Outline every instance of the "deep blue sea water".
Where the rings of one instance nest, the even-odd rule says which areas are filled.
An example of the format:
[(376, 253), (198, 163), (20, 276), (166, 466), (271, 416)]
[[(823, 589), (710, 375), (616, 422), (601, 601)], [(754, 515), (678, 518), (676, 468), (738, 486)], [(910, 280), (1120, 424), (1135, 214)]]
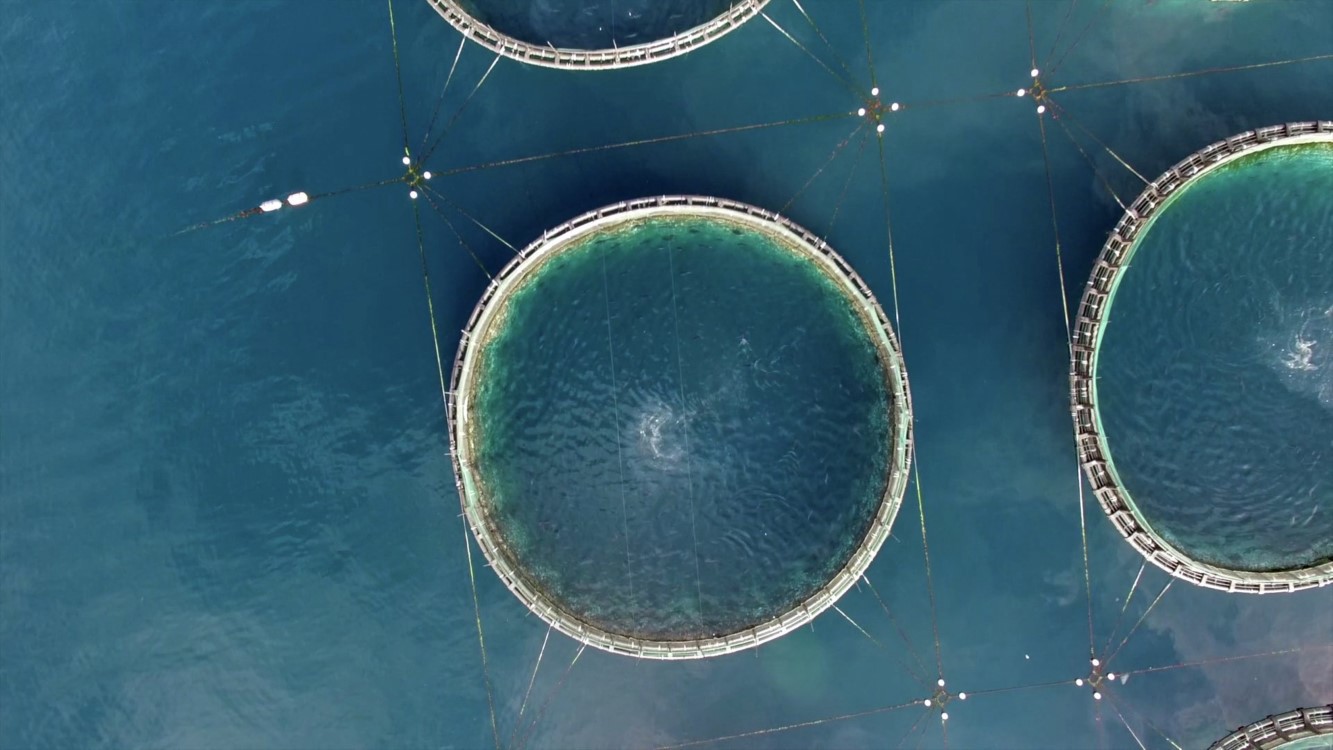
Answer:
[[(491, 723), (409, 200), (402, 185), (316, 201), (312, 205), (176, 236), (178, 230), (300, 189), (317, 193), (401, 175), (402, 135), (385, 6), (350, 2), (5, 2), (0, 5), (0, 714), (0, 747), (492, 748)], [(1041, 143), (1030, 100), (1003, 98), (906, 109), (891, 120), (885, 141), (901, 330), (911, 384), (941, 660), (950, 687), (975, 693), (950, 709), (950, 748), (1135, 747), (1120, 714), (1149, 747), (1198, 746), (1266, 713), (1333, 700), (1329, 644), (1333, 610), (1327, 590), (1280, 597), (1235, 597), (1174, 584), (1111, 663), (1119, 671), (1298, 648), (1292, 653), (1134, 675), (1098, 705), (1072, 684), (984, 694), (980, 691), (1070, 680), (1086, 672), (1089, 646), (1076, 466), (1067, 403), (1066, 339)], [(530, 745), (553, 748), (642, 747), (733, 734), (895, 705), (928, 694), (899, 663), (903, 641), (866, 586), (839, 604), (875, 641), (831, 610), (807, 629), (747, 654), (687, 664), (633, 662), (588, 649), (567, 673), (577, 646), (552, 634), (528, 703), (523, 702), (546, 629), (480, 564), (475, 573), (498, 724), (536, 719)], [(857, 123), (838, 119), (543, 160), (437, 178), (433, 185), (515, 245), (584, 210), (639, 195), (704, 192), (780, 209), (829, 240), (894, 307), (874, 142), (847, 184), (856, 141), (805, 192), (801, 188)], [(860, 102), (762, 18), (711, 46), (657, 66), (587, 76), (499, 62), (430, 160), (434, 170), (614, 142), (852, 111)], [(1055, 87), (1330, 53), (1333, 2), (1078, 2), (1035, 1), (1031, 10), (1037, 56)], [(1209, 142), (1255, 126), (1331, 115), (1333, 62), (1326, 61), (1055, 94), (1075, 135), (1080, 122), (1149, 177)], [(1003, 0), (866, 2), (877, 81), (887, 96), (909, 104), (1013, 90), (1030, 83), (1025, 4)], [(1119, 209), (1062, 129), (1047, 126), (1066, 282), (1074, 299)], [(1096, 650), (1113, 650), (1167, 580), (1150, 565), (1114, 636), (1111, 632), (1142, 562), (1091, 504), (1086, 521)], [(915, 489), (869, 576), (932, 677), (936, 659)], [(459, 39), (423, 2), (395, 2), (411, 143), (420, 143)], [(943, 746), (940, 721), (915, 707), (719, 743), (720, 747), (881, 747), (907, 743)], [(446, 360), (486, 279), (433, 209), (421, 208)], [(864, 89), (868, 84), (860, 15), (840, 0), (802, 3)], [(447, 122), (493, 59), (468, 46), (438, 123)], [(510, 251), (456, 213), (449, 218), (492, 271)], [(775, 1), (769, 15), (814, 51), (821, 43), (790, 4)], [(1137, 183), (1087, 138), (1082, 142), (1122, 197)]]
[(523, 576), (567, 610), (613, 633), (676, 640), (729, 635), (788, 613), (830, 581), (864, 540), (888, 486), (892, 434), (889, 371), (849, 291), (816, 265), (754, 229), (707, 218), (656, 218), (608, 229), (577, 241), (534, 270), (492, 320), (494, 338), (484, 344), (471, 414), (476, 469), (488, 496), (487, 511)]
[(1120, 479), (1153, 528), (1192, 558), (1233, 569), (1286, 570), (1310, 566), (1333, 557), (1333, 281), (1333, 144), (1273, 148), (1230, 163), (1182, 190), (1138, 238), (1135, 253), (1116, 290), (1112, 312), (1104, 330), (1097, 372), (1102, 421)]

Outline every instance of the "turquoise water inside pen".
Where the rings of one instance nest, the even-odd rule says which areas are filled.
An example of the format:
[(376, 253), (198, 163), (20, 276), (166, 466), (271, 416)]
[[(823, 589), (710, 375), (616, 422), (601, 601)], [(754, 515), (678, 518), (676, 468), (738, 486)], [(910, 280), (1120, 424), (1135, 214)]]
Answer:
[(505, 304), (501, 326), (485, 344), (472, 414), (478, 447), (475, 462), (490, 500), (489, 511), (522, 575), (567, 611), (610, 632), (657, 640), (681, 640), (731, 634), (787, 613), (828, 583), (861, 543), (885, 493), (891, 445), (888, 370), (847, 292), (815, 264), (756, 230), (712, 218), (650, 218), (593, 233), (544, 263)]
[(1259, 571), (1302, 568), (1333, 558), (1333, 311), (1333, 145), (1279, 147), (1240, 159), (1204, 176), (1173, 199), (1139, 238), (1132, 261), (1118, 285), (1103, 337), (1097, 372), (1101, 417), (1119, 477), (1152, 528), (1192, 558), (1231, 569)]
[[(911, 381), (919, 478), (865, 582), (840, 601), (838, 611), (753, 652), (700, 663), (633, 663), (575, 645), (530, 615), (471, 550), (487, 658), (482, 666), (463, 526), (453, 485), (411, 201), (403, 184), (315, 200), (309, 206), (175, 234), (301, 189), (314, 195), (401, 175), (404, 142), (385, 5), (287, 0), (0, 3), (0, 600), (0, 748), (494, 748), (488, 685), (504, 747), (609, 748), (664, 746), (919, 701), (942, 666), (950, 687), (978, 693), (950, 707), (949, 747), (1086, 748), (1138, 746), (1115, 714), (1070, 684), (985, 694), (980, 691), (1066, 681), (1086, 673), (1090, 639), (1105, 653), (1135, 631), (1112, 665), (1127, 670), (1304, 647), (1305, 651), (1130, 676), (1114, 702), (1148, 747), (1171, 747), (1145, 721), (1183, 747), (1203, 746), (1250, 720), (1330, 700), (1328, 589), (1290, 596), (1234, 597), (1175, 583), (1134, 630), (1167, 578), (1150, 564), (1125, 607), (1142, 562), (1090, 502), (1086, 580), (1068, 398), (1068, 355), (1040, 134), (1030, 101), (1002, 98), (905, 109), (888, 122), (884, 146), (895, 255), (890, 265), (876, 140), (862, 147), (855, 119), (843, 117), (531, 161), (448, 175), (450, 169), (586, 147), (851, 112), (859, 98), (761, 18), (701, 49), (663, 64), (586, 76), (498, 62), (461, 115), (454, 117), (495, 56), (466, 46), (434, 127), (455, 121), (429, 160), (433, 187), (517, 248), (578, 213), (639, 195), (719, 194), (782, 212), (828, 241), (860, 272), (899, 326)], [(1078, 2), (1032, 2), (1035, 55), (1053, 87), (1328, 54), (1333, 3)], [(1313, 62), (1052, 95), (1071, 116), (1149, 178), (1206, 144), (1256, 126), (1329, 117), (1333, 61)], [(1002, 0), (866, 0), (877, 84), (904, 104), (979, 96), (1031, 85), (1025, 3)], [(444, 363), (488, 280), (467, 249), (493, 274), (513, 252), (435, 197), (462, 239), (425, 202), (418, 201)], [(1046, 122), (1068, 296), (1075, 299), (1120, 208), (1057, 124)], [(425, 3), (395, 1), (409, 146), (418, 156), (460, 39)], [(939, 721), (912, 707), (714, 744), (720, 748), (851, 748), (945, 745)], [(769, 17), (865, 90), (870, 85), (860, 17), (839, 0), (801, 2), (832, 46), (826, 47), (791, 3), (770, 3)], [(1085, 137), (1082, 145), (1123, 200), (1142, 184)], [(1087, 579), (1096, 639), (1088, 638)]]

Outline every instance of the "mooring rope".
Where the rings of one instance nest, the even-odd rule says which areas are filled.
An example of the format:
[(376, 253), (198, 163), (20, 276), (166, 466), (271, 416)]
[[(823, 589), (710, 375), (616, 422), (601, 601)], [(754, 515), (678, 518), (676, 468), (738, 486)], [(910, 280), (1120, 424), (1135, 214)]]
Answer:
[[(1123, 211), (1127, 211), (1127, 205), (1116, 192), (1106, 176), (1064, 123), (1063, 118), (1057, 116), (1052, 119), (1059, 125), (1069, 141), (1078, 151), (1084, 160), (1092, 170), (1103, 186)], [(1064, 113), (1064, 109), (1060, 108), (1059, 112)]]
[(445, 136), (450, 131), (460, 118), (497, 65), (502, 55), (497, 53), (490, 65), (458, 108), (433, 141), (420, 160), (423, 162), (427, 161), (437, 148)]
[(1117, 675), (1130, 676), (1201, 666), (1205, 666), (1245, 660), (1298, 653), (1313, 650), (1333, 648), (1333, 643), (1314, 646), (1304, 646), (1281, 649), (1259, 653), (1213, 658), (1120, 672), (1116, 672)]
[(1063, 118), (1070, 121), (1137, 178), (1147, 187), (1152, 183), (1115, 151), (1093, 132), (1083, 125), (1079, 119), (1073, 116), (1071, 112), (1053, 100), (1048, 98), (1048, 102), (1057, 109)]
[(1102, 4), (1088, 21), (1070, 46), (1066, 48), (1059, 58), (1044, 66), (1048, 69), (1044, 72), (1048, 76), (1053, 76), (1057, 70), (1061, 67), (1070, 53), (1081, 44), (1088, 32), (1097, 20), (1100, 15), (1110, 6), (1113, 0), (1105, 0)]
[(408, 128), (405, 104), (405, 99), (396, 31), (396, 26), (394, 18), (393, 0), (387, 0), (390, 30), (391, 30), (392, 51), (396, 77), (398, 98), (403, 140), (404, 155), (410, 158)]
[(448, 73), (445, 82), (437, 99), (421, 141), (421, 147), (424, 152), (438, 117), (440, 110), (453, 78), (467, 40), (467, 35), (460, 35), (460, 41), (459, 46)]
[(832, 608), (855, 628), (875, 645), (881, 649), (885, 648), (882, 644), (872, 636), (852, 618), (843, 611), (837, 604), (833, 604)]
[(515, 255), (521, 254), (519, 249), (473, 215), (443, 193), (424, 183), (420, 185), (428, 192), (434, 195), (506, 247)]
[[(939, 633), (936, 600), (933, 587), (933, 577), (928, 546), (924, 506), (919, 467), (919, 461), (914, 454), (912, 462), (912, 467), (921, 531), (927, 585), (931, 614), (931, 623), (934, 642), (938, 676), (943, 679), (942, 652)], [(905, 349), (904, 336), (901, 320), (896, 268), (896, 257), (892, 232), (887, 170), (885, 159), (884, 139), (879, 137), (878, 141), (882, 204), (885, 217), (885, 226), (890, 264), (890, 273), (894, 310), (894, 316), (900, 347)], [(915, 455), (915, 444), (913, 450)]]
[(526, 690), (515, 719), (514, 725), (509, 734), (508, 744), (512, 744), (521, 725), (521, 721), (536, 680), (553, 627), (549, 624), (547, 629)]
[(855, 82), (855, 74), (845, 59), (838, 53), (837, 49), (829, 40), (807, 11), (803, 7), (798, 0), (791, 0), (793, 4), (804, 18), (811, 28), (824, 44), (827, 49), (832, 53), (835, 59), (846, 73), (849, 80)]
[(895, 628), (900, 638), (907, 647), (909, 654), (914, 661), (917, 669), (913, 669), (911, 665), (899, 659), (905, 670), (924, 688), (929, 689), (928, 683), (923, 676), (927, 671), (916, 649), (897, 618), (887, 606), (867, 576), (863, 573), (862, 578), (878, 603)]
[(1333, 52), (1311, 56), (1235, 66), (1218, 67), (1178, 73), (1139, 77), (1112, 81), (1061, 86), (1049, 90), (1049, 93), (1056, 93), (1101, 88), (1131, 84), (1160, 81), (1274, 67), (1333, 59)]
[(1122, 604), (1122, 607), (1113, 624), (1103, 648), (1102, 653), (1109, 651), (1110, 645), (1120, 626), (1127, 608), (1135, 593), (1141, 578), (1146, 568), (1146, 561), (1142, 562), (1139, 570)]
[(1112, 652), (1106, 657), (1105, 662), (1108, 666), (1111, 662), (1120, 652), (1140, 626), (1146, 619), (1152, 610), (1165, 595), (1173, 583), (1175, 579), (1169, 579), (1158, 594), (1139, 618), (1131, 629)]
[(1067, 24), (1071, 17), (1074, 10), (1077, 6), (1079, 0), (1071, 0), (1068, 5), (1065, 13), (1058, 27), (1050, 47), (1044, 59), (1049, 60), (1054, 53), (1062, 37)]
[(851, 92), (858, 97), (864, 97), (864, 95), (851, 79), (846, 78), (833, 69), (821, 58), (816, 55), (775, 21), (765, 12), (760, 12), (759, 16), (763, 18), (789, 41), (813, 60), (822, 68)]
[[(1046, 184), (1053, 231), (1063, 317), (1066, 333), (1067, 354), (1071, 364), (1074, 356), (1071, 320), (1058, 221), (1048, 143), (1044, 114), (1036, 112), (1040, 135)], [(1083, 486), (1081, 460), (1078, 453), (1077, 430), (1074, 426), (1075, 470), (1078, 494), (1081, 547), (1084, 572), (1090, 659), (1096, 656), (1088, 542), (1086, 514), (1086, 498)]]
[(539, 709), (537, 714), (530, 723), (527, 730), (516, 746), (519, 750), (527, 745), (534, 735), (538, 724), (543, 717), (551, 702), (560, 692), (571, 673), (575, 665), (583, 654), (587, 647), (587, 643), (583, 642), (557, 682), (548, 693)]
[(432, 208), (440, 217), (480, 270), (490, 279), (494, 278), (480, 258), (470, 245), (462, 236), (454, 225), (449, 219), (445, 213), (430, 197), (428, 193), (423, 192), (421, 195)]
[(877, 75), (873, 60), (872, 46), (867, 13), (865, 4), (865, 0), (859, 0), (859, 7), (862, 24), (862, 29), (868, 69), (872, 86), (877, 88)]
[[(441, 351), (437, 320), (433, 305), (433, 296), (420, 216), (419, 206), (413, 202), (413, 211), (419, 254), (438, 376), (446, 427), (448, 429), (448, 390)], [(500, 742), (483, 627), (481, 618), (475, 571), (471, 550), (471, 541), (466, 521), (463, 525), (465, 546), (475, 621), (482, 661), (484, 682), (496, 750), (500, 749)], [(463, 516), (466, 520), (466, 510), (463, 505), (464, 499), (460, 492), (460, 507), (464, 512)]]
[[(177, 231), (171, 236), (177, 236), (210, 227), (242, 219), (249, 218), (267, 213), (263, 207), (255, 206), (233, 214), (216, 219), (200, 222)], [(399, 184), (405, 181), (403, 177), (395, 177), (322, 193), (306, 195), (306, 203), (342, 195), (394, 184)]]
[(861, 158), (868, 142), (871, 131), (867, 130), (862, 135), (859, 146), (833, 211), (828, 225), (823, 233), (823, 238), (826, 242), (835, 227), (841, 208), (845, 201), (852, 181), (861, 162)]
[(905, 744), (907, 740), (915, 734), (917, 729), (922, 723), (926, 716), (930, 714), (931, 710), (925, 710), (920, 713), (915, 721), (910, 725), (908, 729), (900, 738), (897, 747), (902, 748)]
[(758, 130), (792, 125), (809, 124), (854, 116), (854, 114), (846, 112), (836, 113), (731, 127), (649, 138), (595, 146), (573, 148), (560, 151), (494, 161), (485, 163), (453, 168), (437, 173), (446, 176), (480, 170), (524, 164), (548, 159), (579, 155), (631, 147), (672, 142), (697, 138)]
[(827, 158), (793, 196), (778, 210), (778, 214), (785, 214), (790, 207), (815, 181), (825, 170), (841, 153), (850, 142), (865, 126), (867, 121), (863, 120), (842, 141), (837, 144)]
[(1009, 687), (988, 689), (973, 691), (967, 691), (967, 695), (969, 699), (979, 696), (986, 695), (990, 695), (1059, 686), (1072, 685), (1076, 684), (1074, 679), (1061, 680), (1028, 685), (1024, 685)]
[(1108, 692), (1108, 698), (1110, 698), (1111, 705), (1113, 709), (1123, 725), (1133, 738), (1140, 750), (1147, 750), (1147, 748), (1126, 720), (1124, 716), (1119, 709), (1114, 699), (1110, 697)]
[(682, 748), (693, 747), (731, 740), (760, 736), (857, 718), (885, 713), (913, 706), (922, 705), (918, 699), (914, 701), (857, 712), (780, 726), (734, 734), (674, 744), (657, 746), (657, 750), (678, 750)]
[[(1182, 746), (1176, 742), (1143, 714), (1135, 711), (1135, 715), (1140, 719), (1151, 729), (1161, 737), (1176, 750), (1183, 750)], [(1108, 691), (1107, 698), (1111, 701), (1113, 705), (1118, 705), (1115, 696)], [(1124, 708), (1133, 710), (1132, 706), (1126, 703)]]

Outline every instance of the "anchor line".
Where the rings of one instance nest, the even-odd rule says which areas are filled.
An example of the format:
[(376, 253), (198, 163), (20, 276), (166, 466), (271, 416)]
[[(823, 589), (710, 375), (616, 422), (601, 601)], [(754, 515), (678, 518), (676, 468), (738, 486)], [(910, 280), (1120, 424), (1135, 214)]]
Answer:
[[(441, 392), (443, 412), (447, 428), (449, 409), (448, 392), (440, 347), (437, 319), (433, 304), (433, 296), (418, 204), (413, 203), (413, 213), (416, 230), (418, 249), (432, 337), (435, 359)], [(482, 662), (484, 682), (492, 731), (496, 750), (500, 750), (500, 741), (487, 653), (481, 616), (474, 564), (471, 549), (471, 542), (466, 522), (463, 523), (463, 531), (475, 622)], [(460, 492), (460, 509), (464, 503)]]
[[(914, 456), (912, 462), (912, 468), (918, 508), (927, 586), (931, 615), (931, 621), (938, 675), (943, 678), (942, 653), (939, 633), (936, 601), (933, 585), (933, 577), (928, 546), (924, 507), (918, 459)], [(896, 269), (896, 261), (891, 222), (887, 171), (883, 138), (878, 141), (882, 204), (885, 217), (885, 227), (890, 263), (890, 274), (894, 305), (894, 315), (900, 346), (905, 349), (903, 329), (901, 323), (900, 308)]]
[(551, 159), (632, 147), (680, 141), (697, 138), (752, 131), (793, 125), (810, 124), (854, 116), (846, 111), (837, 113), (789, 119), (779, 121), (746, 125), (634, 140), (596, 146), (582, 147), (547, 153), (452, 168), (438, 173), (443, 176), (448, 176), (475, 171), (516, 165)]
[(730, 740), (760, 736), (868, 716), (882, 714), (909, 707), (920, 705), (920, 701), (914, 700), (909, 702), (814, 720), (729, 735), (674, 744), (658, 746), (657, 750), (678, 750), (682, 748), (693, 747)]
[(1218, 67), (1178, 73), (1139, 77), (1112, 81), (1067, 85), (1050, 89), (1049, 93), (1067, 92), (1160, 81), (1274, 67), (1333, 59), (1333, 53), (1235, 66)]
[(789, 207), (808, 189), (842, 152), (850, 142), (866, 125), (866, 121), (863, 120), (842, 141), (837, 144), (827, 158), (801, 187), (779, 210), (778, 214), (785, 214)]
[(421, 195), (432, 208), (440, 217), (480, 270), (490, 279), (494, 278), (480, 258), (470, 245), (461, 235), (442, 209), (431, 199), (429, 193), (423, 192)]
[[(1036, 113), (1040, 131), (1045, 177), (1053, 231), (1063, 317), (1066, 333), (1067, 354), (1072, 364), (1074, 354), (1071, 320), (1065, 276), (1062, 247), (1059, 230), (1048, 144), (1044, 115)], [(1078, 492), (1080, 532), (1084, 574), (1090, 659), (1096, 656), (1095, 642), (1086, 515), (1086, 500), (1078, 452), (1077, 435), (1075, 431), (1075, 473)]]
[(423, 153), (429, 141), (430, 134), (433, 130), (449, 87), (453, 78), (467, 40), (467, 35), (461, 35), (459, 46), (448, 73), (445, 82), (437, 99), (421, 141), (421, 147)]
[(444, 138), (460, 118), (497, 65), (502, 55), (497, 54), (487, 69), (441, 131), (435, 138), (421, 159), (422, 163), (427, 161), (434, 153)]
[(775, 21), (765, 11), (758, 14), (764, 19), (789, 41), (813, 60), (830, 75), (855, 95), (862, 98), (864, 95), (854, 83), (834, 70), (821, 58), (816, 55)]

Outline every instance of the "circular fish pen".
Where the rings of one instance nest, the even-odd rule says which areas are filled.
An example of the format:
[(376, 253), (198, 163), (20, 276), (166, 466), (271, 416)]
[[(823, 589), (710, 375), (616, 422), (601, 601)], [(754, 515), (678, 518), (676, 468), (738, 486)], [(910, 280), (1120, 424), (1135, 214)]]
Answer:
[(888, 536), (906, 488), (913, 444), (908, 383), (896, 335), (868, 286), (826, 242), (774, 212), (712, 197), (666, 196), (616, 203), (561, 224), (526, 247), (492, 280), (467, 322), (453, 366), (447, 412), (455, 477), (466, 520), (491, 567), (525, 606), (565, 635), (609, 652), (654, 659), (692, 659), (728, 654), (767, 642), (813, 621), (858, 581)]
[(1239, 728), (1232, 733), (1210, 745), (1209, 750), (1311, 750), (1333, 748), (1333, 704), (1297, 709), (1281, 714), (1269, 716), (1262, 720)]
[(722, 37), (762, 11), (768, 0), (644, 0), (627, 9), (613, 2), (604, 9), (590, 9), (581, 3), (576, 7), (562, 0), (533, 5), (527, 0), (428, 0), (437, 13), (468, 38), (498, 54), (529, 64), (562, 69), (587, 70), (624, 68), (651, 63), (682, 55)]
[[(1218, 416), (1222, 407), (1252, 408), (1248, 416), (1270, 403), (1262, 402), (1287, 373), (1263, 372), (1252, 364), (1258, 341), (1232, 342), (1253, 327), (1258, 317), (1243, 317), (1237, 292), (1218, 279), (1248, 279), (1243, 260), (1258, 253), (1243, 254), (1230, 270), (1220, 267), (1232, 261), (1212, 252), (1228, 243), (1216, 242), (1197, 254), (1198, 238), (1180, 238), (1182, 222), (1164, 219), (1173, 204), (1187, 206), (1172, 215), (1195, 211), (1206, 196), (1213, 214), (1249, 222), (1266, 243), (1263, 258), (1284, 283), (1302, 275), (1280, 267), (1279, 246), (1303, 243), (1303, 228), (1287, 229), (1265, 211), (1261, 221), (1258, 200), (1245, 203), (1218, 201), (1205, 179), (1204, 190), (1196, 189), (1203, 177), (1231, 180), (1234, 185), (1267, 185), (1275, 179), (1272, 172), (1258, 172), (1268, 183), (1255, 182), (1254, 166), (1311, 153), (1318, 161), (1313, 182), (1302, 181), (1262, 197), (1287, 194), (1289, 202), (1326, 200), (1323, 190), (1309, 186), (1326, 182), (1333, 173), (1333, 120), (1284, 124), (1245, 132), (1197, 151), (1150, 184), (1126, 211), (1107, 240), (1095, 264), (1078, 309), (1072, 344), (1071, 397), (1080, 461), (1099, 502), (1119, 533), (1145, 558), (1172, 575), (1204, 587), (1231, 592), (1264, 593), (1297, 591), (1333, 582), (1333, 556), (1328, 555), (1328, 535), (1305, 526), (1323, 510), (1320, 522), (1328, 516), (1327, 498), (1318, 494), (1320, 464), (1327, 456), (1301, 453), (1290, 444), (1263, 442), (1239, 457), (1218, 442), (1236, 435), (1279, 434), (1276, 426), (1267, 425), (1268, 434), (1246, 421), (1227, 422)], [(1179, 326), (1187, 341), (1149, 340), (1151, 365), (1123, 377), (1119, 368), (1108, 378), (1105, 352), (1110, 311), (1132, 262), (1138, 265), (1138, 277), (1161, 283), (1140, 282), (1130, 304), (1151, 307), (1148, 298), (1183, 304)], [(1180, 536), (1166, 538), (1171, 531), (1159, 523), (1165, 497), (1175, 501), (1187, 496), (1197, 504), (1182, 503), (1179, 518), (1200, 519), (1223, 527), (1230, 537), (1214, 532), (1214, 541), (1237, 545), (1233, 523), (1259, 518), (1269, 533), (1268, 539), (1307, 536), (1296, 563), (1266, 563), (1258, 553), (1225, 561), (1199, 559), (1203, 544), (1187, 552)], [(1311, 479), (1309, 508), (1301, 507), (1298, 518), (1287, 519), (1286, 484), (1280, 491), (1247, 493), (1234, 487), (1208, 488), (1208, 482), (1223, 483), (1232, 478), (1227, 471), (1239, 472), (1239, 483), (1262, 472), (1264, 461), (1298, 454), (1306, 463), (1294, 467), (1277, 464), (1286, 482)], [(1155, 429), (1170, 424), (1203, 424), (1195, 442), (1185, 442), (1186, 455), (1167, 461), (1170, 451), (1156, 445), (1157, 456), (1135, 446), (1132, 459), (1117, 466), (1107, 434), (1108, 414), (1121, 421), (1112, 433), (1159, 436)], [(1320, 416), (1329, 406), (1327, 385), (1304, 383), (1282, 408), (1316, 416), (1305, 418), (1317, 441), (1332, 422)], [(1323, 261), (1316, 260), (1315, 268), (1303, 267), (1304, 275), (1322, 285), (1304, 305), (1310, 308), (1298, 324), (1326, 328), (1333, 323), (1333, 302), (1325, 298), (1331, 274), (1321, 272)], [(1149, 313), (1131, 307), (1122, 317), (1143, 322), (1144, 340), (1169, 333), (1174, 320), (1153, 319)], [(1288, 358), (1306, 375), (1327, 379), (1327, 363), (1312, 364), (1297, 351)], [(1201, 382), (1189, 377), (1203, 371), (1191, 356), (1225, 371)], [(1152, 271), (1171, 261), (1181, 265), (1168, 280), (1151, 278)], [(1136, 259), (1155, 224), (1158, 247)], [(1308, 355), (1312, 346), (1300, 333), (1286, 336)], [(1126, 471), (1136, 472), (1130, 486), (1149, 489), (1135, 499), (1126, 485)], [(1206, 328), (1212, 318), (1227, 318), (1227, 329), (1216, 332)], [(1145, 500), (1156, 504), (1157, 519), (1151, 523), (1143, 507)], [(1107, 393), (1116, 393), (1117, 409), (1107, 409)], [(1180, 465), (1208, 467), (1182, 476)], [(1231, 347), (1225, 355), (1213, 351), (1220, 341)], [(1273, 300), (1282, 298), (1275, 284), (1257, 274), (1261, 281), (1274, 284)], [(1280, 502), (1278, 508), (1262, 509), (1260, 504)], [(1248, 169), (1243, 183), (1235, 176)], [(1120, 409), (1125, 402), (1140, 408)], [(1274, 242), (1270, 234), (1286, 233)], [(1312, 236), (1327, 227), (1315, 226)]]

